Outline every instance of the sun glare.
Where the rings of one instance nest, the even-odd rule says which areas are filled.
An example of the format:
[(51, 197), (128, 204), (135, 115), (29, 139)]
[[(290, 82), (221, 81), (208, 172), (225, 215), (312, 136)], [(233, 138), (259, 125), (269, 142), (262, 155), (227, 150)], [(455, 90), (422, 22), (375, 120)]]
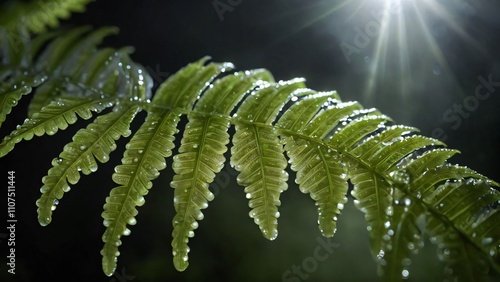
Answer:
[(386, 69), (387, 65), (397, 65), (399, 76), (406, 79), (400, 79), (399, 86), (401, 95), (405, 96), (409, 94), (412, 85), (418, 82), (412, 80), (412, 70), (416, 68), (411, 63), (417, 61), (418, 65), (433, 66), (429, 69), (436, 75), (440, 75), (442, 71), (449, 67), (442, 49), (436, 39), (437, 37), (433, 29), (435, 23), (439, 23), (462, 38), (462, 40), (479, 52), (484, 53), (482, 46), (461, 27), (460, 17), (449, 12), (458, 1), (412, 0), (374, 0), (380, 4), (379, 10), (371, 13), (378, 15), (379, 29), (371, 28), (372, 34), (368, 22), (365, 27), (366, 35), (371, 36), (374, 41), (371, 54), (365, 57), (365, 61), (369, 64), (370, 76), (364, 92), (366, 98), (370, 98), (381, 82), (385, 82)]

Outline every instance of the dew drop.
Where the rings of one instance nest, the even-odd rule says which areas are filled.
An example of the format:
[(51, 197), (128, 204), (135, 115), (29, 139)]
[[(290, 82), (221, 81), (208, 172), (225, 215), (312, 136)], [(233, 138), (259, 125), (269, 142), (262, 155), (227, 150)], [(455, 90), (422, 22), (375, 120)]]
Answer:
[(403, 279), (407, 279), (409, 276), (409, 271), (405, 269), (402, 271), (402, 277)]
[(129, 225), (135, 225), (137, 222), (135, 218), (133, 217), (129, 219), (128, 222)]
[(86, 146), (85, 145), (81, 145), (79, 148), (81, 149), (79, 150), (83, 150), (82, 151), (86, 149)]
[(215, 197), (215, 195), (211, 192), (210, 191), (207, 195), (207, 199), (208, 201), (212, 201)]
[(197, 229), (199, 225), (197, 221), (194, 221), (191, 225), (191, 226), (193, 229)]
[(497, 252), (496, 247), (495, 249), (494, 247), (490, 249), (489, 252), (490, 256), (496, 256)]
[(98, 168), (98, 166), (96, 165), (91, 165), (90, 167), (89, 165), (89, 170), (92, 172), (96, 172)]
[(414, 250), (415, 248), (415, 247), (414, 243), (410, 242), (409, 242), (407, 246), (409, 250)]
[[(388, 216), (392, 216), (393, 214), (393, 208), (392, 206), (388, 206), (386, 209), (386, 213)], [(390, 226), (390, 223), (388, 222), (386, 222), (386, 225), (389, 224), (389, 226), (386, 227), (389, 227)]]
[(405, 206), (410, 206), (411, 204), (411, 199), (409, 198), (405, 198), (404, 201)]
[(389, 174), (393, 179), (393, 181), (397, 184), (404, 185), (409, 183), (410, 181), (410, 177), (408, 173), (404, 170), (395, 170), (397, 171), (393, 171)]
[(125, 236), (129, 236), (131, 233), (131, 231), (127, 228), (123, 231), (123, 235)]
[(144, 197), (142, 197), (138, 199), (137, 204), (138, 206), (142, 206), (145, 202), (145, 201)]
[(492, 241), (493, 243), (493, 238), (489, 237), (485, 237), (487, 238), (483, 238), (482, 242), (483, 246), (490, 244)]

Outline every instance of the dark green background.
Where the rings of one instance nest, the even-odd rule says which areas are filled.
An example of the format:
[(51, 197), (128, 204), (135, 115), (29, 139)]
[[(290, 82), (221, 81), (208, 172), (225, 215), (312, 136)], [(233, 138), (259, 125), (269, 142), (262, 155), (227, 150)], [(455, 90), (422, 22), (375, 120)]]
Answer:
[[(500, 5), (498, 1), (429, 1), (442, 3), (451, 16), (450, 22), (435, 14), (423, 11), (424, 20), (429, 28), (429, 35), (437, 44), (448, 65), (443, 65), (433, 54), (423, 33), (418, 30), (418, 18), (412, 8), (412, 0), (402, 0), (407, 29), (400, 34), (406, 34), (408, 46), (404, 47), (392, 41), (386, 57), (377, 57), (375, 53), (377, 36), (348, 63), (338, 45), (342, 42), (353, 44), (355, 26), (363, 29), (373, 18), (369, 12), (383, 10), (383, 0), (361, 1), (258, 1), (242, 0), (229, 12), (224, 12), (222, 22), (210, 1), (100, 1), (89, 5), (86, 13), (73, 15), (72, 19), (63, 23), (65, 27), (89, 24), (96, 27), (110, 25), (118, 26), (122, 32), (105, 43), (117, 47), (128, 45), (136, 47), (134, 58), (162, 80), (186, 64), (208, 54), (216, 61), (232, 61), (239, 69), (268, 68), (278, 80), (301, 76), (307, 79), (309, 87), (319, 90), (338, 90), (343, 100), (357, 100), (367, 108), (376, 107), (399, 123), (419, 127), (424, 135), (432, 136), (434, 128), (441, 128), (447, 136), (446, 144), (463, 152), (451, 160), (468, 166), (498, 181), (499, 145), (500, 89), (494, 92), (456, 128), (442, 116), (446, 111), (473, 94), (478, 83), (478, 76), (500, 81)], [(173, 268), (171, 250), (171, 220), (173, 216), (173, 190), (168, 186), (173, 174), (170, 165), (154, 183), (143, 207), (139, 208), (138, 224), (132, 227), (131, 236), (123, 238), (117, 273), (134, 276), (133, 281), (281, 281), (283, 273), (312, 255), (320, 235), (317, 226), (316, 208), (310, 197), (299, 192), (290, 173), (289, 190), (282, 194), (278, 238), (272, 243), (263, 238), (258, 228), (248, 216), (249, 211), (243, 190), (233, 179), (221, 188), (211, 187), (219, 192), (204, 213), (205, 217), (190, 243), (190, 267), (181, 274)], [(35, 202), (40, 193), (41, 179), (50, 167), (50, 161), (55, 158), (83, 122), (57, 135), (19, 144), (14, 152), (2, 159), (3, 188), (7, 186), (7, 170), (16, 170), (17, 190), (17, 281), (120, 281), (119, 277), (106, 278), (101, 271), (101, 237), (104, 229), (100, 215), (107, 193), (116, 185), (111, 182), (113, 167), (119, 163), (125, 139), (111, 156), (113, 160), (99, 167), (98, 172), (81, 180), (61, 201), (49, 226), (43, 228), (37, 223)], [(376, 267), (370, 255), (366, 227), (362, 214), (354, 209), (350, 200), (339, 219), (337, 235), (331, 240), (340, 246), (308, 276), (307, 281), (377, 281)], [(434, 247), (427, 241), (426, 246), (410, 268), (411, 281), (441, 281), (442, 264), (437, 261)], [(3, 136), (24, 120), (28, 97), (14, 111), (1, 130)], [(454, 31), (450, 23), (456, 24), (478, 43), (473, 44)], [(373, 66), (377, 58), (384, 68), (374, 71)], [(1, 276), (13, 281), (1, 265)], [(399, 36), (393, 26), (389, 31), (392, 37)], [(341, 4), (341, 8), (329, 14), (330, 9)], [(2, 257), (8, 251), (2, 241)], [(228, 166), (223, 170), (229, 175), (233, 170)], [(399, 57), (400, 51), (407, 55), (405, 60)], [(369, 89), (370, 78), (376, 85)]]

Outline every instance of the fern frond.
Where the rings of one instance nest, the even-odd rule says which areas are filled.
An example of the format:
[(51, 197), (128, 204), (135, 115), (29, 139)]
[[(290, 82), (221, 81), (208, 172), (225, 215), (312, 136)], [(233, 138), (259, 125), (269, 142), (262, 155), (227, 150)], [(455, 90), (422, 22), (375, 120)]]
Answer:
[[(28, 116), (30, 117), (36, 112), (53, 100), (63, 95), (73, 95), (84, 92), (78, 96), (88, 96), (88, 93), (94, 94), (115, 94), (117, 91), (116, 75), (112, 74), (110, 70), (117, 70), (117, 63), (113, 64), (113, 61), (123, 60), (124, 52), (118, 52), (114, 49), (108, 48), (100, 50), (96, 50), (96, 46), (107, 36), (118, 32), (113, 28), (102, 28), (88, 34), (89, 28), (84, 27), (59, 38), (51, 43), (35, 64), (35, 68), (50, 75), (49, 80), (37, 89), (37, 95), (35, 95), (28, 108)], [(110, 89), (108, 84), (104, 82), (113, 78), (115, 81), (115, 86)], [(105, 84), (108, 88), (104, 87)]]
[(137, 106), (126, 107), (122, 106), (116, 106), (113, 112), (99, 117), (85, 129), (78, 131), (73, 138), (73, 142), (67, 144), (59, 156), (59, 158), (54, 159), (52, 163), (53, 167), (49, 170), (47, 175), (42, 180), (44, 185), (40, 190), (42, 194), (40, 198), (36, 203), (38, 207), (38, 217), (39, 221), (42, 226), (48, 225), (51, 221), (52, 217), (52, 212), (55, 208), (55, 204), (63, 197), (64, 193), (70, 190), (69, 184), (76, 184), (80, 178), (80, 172), (86, 175), (96, 171), (98, 167), (96, 160), (102, 163), (109, 161), (109, 154), (116, 149), (115, 141), (122, 136), (127, 137), (130, 133), (129, 126), (133, 118), (140, 108)]
[(0, 16), (0, 25), (6, 26), (13, 30), (21, 26), (26, 28), (35, 33), (41, 33), (46, 31), (47, 27), (56, 28), (59, 24), (59, 20), (69, 18), (70, 14), (74, 12), (83, 12), (87, 4), (94, 0), (33, 0), (26, 3), (25, 1), (20, 1), (12, 2), (1, 9)]
[(22, 39), (17, 54), (4, 30), (0, 35), (0, 123), (24, 94), (34, 93), (27, 120), (0, 143), (0, 156), (6, 155), (19, 141), (45, 134), (51, 135), (75, 122), (78, 117), (86, 119), (105, 108), (115, 106), (112, 112), (99, 116), (84, 129), (79, 130), (54, 163), (43, 181), (42, 194), (37, 202), (40, 224), (50, 223), (53, 209), (70, 187), (78, 182), (81, 172), (89, 174), (97, 169), (97, 163), (107, 161), (117, 139), (131, 134), (129, 126), (136, 113), (144, 109), (148, 116), (126, 146), (121, 165), (116, 166), (113, 180), (117, 185), (106, 199), (102, 215), (106, 229), (103, 236), (102, 262), (105, 274), (112, 275), (117, 265), (122, 236), (131, 234), (127, 226), (136, 224), (137, 207), (143, 205), (152, 183), (166, 166), (165, 157), (171, 157), (180, 116), (188, 116), (178, 154), (174, 156), (173, 179), (175, 216), (172, 221), (172, 249), (174, 266), (182, 272), (188, 265), (188, 243), (203, 216), (202, 211), (214, 197), (209, 186), (226, 161), (224, 157), (230, 138), (228, 129), (234, 124), (236, 132), (232, 138), (231, 163), (239, 173), (237, 180), (249, 200), (250, 214), (266, 239), (276, 239), (281, 192), (287, 189), (286, 152), (300, 190), (309, 194), (318, 207), (318, 224), (322, 234), (328, 237), (334, 236), (337, 219), (347, 198), (347, 180), (352, 181), (355, 204), (366, 216), (372, 252), (381, 274), (390, 281), (406, 278), (411, 255), (422, 247), (422, 235), (427, 233), (438, 246), (439, 257), (447, 263), (449, 277), (482, 278), (490, 265), (500, 272), (500, 199), (499, 184), (466, 167), (451, 165), (447, 160), (459, 151), (445, 148), (443, 142), (419, 135), (415, 128), (393, 124), (393, 120), (374, 109), (363, 109), (358, 102), (342, 102), (336, 92), (318, 92), (305, 88), (302, 78), (276, 83), (266, 70), (227, 74), (233, 66), (227, 63), (210, 63), (204, 58), (185, 67), (161, 84), (155, 96), (151, 98), (151, 77), (129, 58), (130, 49), (96, 49), (103, 37), (115, 32), (113, 28), (89, 32), (88, 27), (72, 31), (43, 35), (32, 40)]
[(3, 141), (0, 145), (0, 156), (6, 154), (13, 149), (14, 145), (22, 140), (30, 140), (34, 135), (40, 136), (46, 133), (51, 136), (56, 133), (58, 129), (65, 129), (68, 125), (76, 122), (76, 113), (83, 118), (88, 120), (91, 116), (91, 112), (99, 112), (105, 108), (113, 105), (118, 97), (128, 97), (136, 99), (145, 99), (151, 96), (150, 90), (152, 85), (151, 79), (141, 67), (130, 61), (127, 49), (117, 51), (110, 48), (97, 50), (96, 46), (107, 36), (116, 33), (117, 28), (101, 28), (89, 34), (89, 27), (84, 27), (63, 34), (48, 45), (44, 51), (39, 54), (41, 46), (54, 35), (39, 37), (24, 46), (28, 53), (20, 56), (28, 67), (21, 69), (11, 68), (11, 78), (4, 83), (0, 84), (0, 102), (3, 109), (0, 116), (0, 122), (21, 97), (20, 93), (30, 93), (32, 87), (36, 87), (36, 93), (29, 106), (28, 119), (8, 136)]
[(16, 105), (23, 95), (31, 93), (33, 87), (36, 87), (45, 81), (46, 77), (42, 74), (36, 73), (32, 71), (34, 58), (44, 44), (53, 37), (53, 34), (47, 34), (36, 38), (30, 41), (29, 36), (21, 31), (26, 37), (17, 42), (17, 46), (13, 46), (13, 40), (12, 35), (7, 33), (5, 29), (0, 28), (0, 60), (2, 64), (0, 68), (0, 127), (7, 116)]

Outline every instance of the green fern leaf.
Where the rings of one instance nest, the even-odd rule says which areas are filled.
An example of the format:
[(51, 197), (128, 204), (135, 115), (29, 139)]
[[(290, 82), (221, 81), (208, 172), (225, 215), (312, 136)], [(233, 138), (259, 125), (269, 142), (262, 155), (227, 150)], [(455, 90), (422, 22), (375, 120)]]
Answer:
[(4, 155), (14, 148), (14, 145), (22, 140), (30, 140), (34, 135), (40, 136), (46, 133), (52, 135), (56, 133), (58, 129), (63, 129), (77, 121), (75, 113), (86, 120), (91, 117), (91, 111), (100, 111), (116, 102), (116, 97), (135, 97), (135, 99), (144, 99), (150, 96), (151, 79), (141, 67), (131, 62), (128, 58), (128, 49), (119, 51), (110, 48), (97, 51), (95, 46), (107, 36), (116, 32), (117, 28), (102, 28), (88, 34), (89, 27), (84, 27), (64, 34), (49, 44), (45, 51), (40, 54), (40, 48), (54, 35), (40, 36), (22, 46), (27, 54), (19, 56), (26, 65), (26, 70), (9, 68), (11, 78), (5, 83), (0, 84), (0, 102), (3, 109), (0, 116), (0, 121), (4, 120), (5, 116), (21, 97), (20, 93), (31, 93), (31, 87), (37, 87), (36, 94), (29, 106), (28, 119), (8, 136), (0, 145), (0, 155)]
[[(468, 179), (458, 178), (454, 182), (448, 181), (438, 187), (422, 200), (432, 206), (431, 212), (439, 212), (440, 216), (445, 218), (451, 222), (460, 222), (452, 227), (463, 235), (467, 235), (469, 241), (484, 254), (488, 254), (493, 266), (499, 269), (500, 263), (500, 257), (498, 253), (498, 247), (500, 243), (500, 225), (494, 216), (498, 213), (497, 207), (499, 204), (498, 195), (498, 191), (491, 188), (486, 178), (476, 175)], [(431, 221), (429, 224), (434, 225)]]
[(396, 281), (409, 278), (409, 273), (408, 268), (411, 263), (411, 256), (417, 253), (424, 246), (422, 232), (418, 225), (419, 220), (423, 213), (424, 209), (422, 205), (413, 202), (410, 197), (403, 197), (393, 201), (393, 206), (389, 206), (386, 211), (389, 220), (384, 223), (387, 232), (382, 236), (381, 247), (377, 255), (376, 260), (378, 264), (378, 271), (380, 276), (384, 277), (388, 281)]
[(46, 31), (47, 27), (53, 28), (59, 26), (59, 19), (67, 19), (72, 12), (84, 12), (86, 4), (87, 4), (93, 0), (35, 0), (27, 2), (12, 2), (0, 11), (0, 25), (5, 25), (12, 29), (15, 29), (20, 26), (24, 26), (34, 33), (40, 33)]
[(273, 240), (277, 237), (277, 220), (279, 216), (278, 207), (280, 205), (279, 196), (287, 187), (288, 173), (284, 170), (288, 164), (283, 154), (284, 150), (275, 129), (269, 127), (272, 123), (285, 103), (291, 98), (291, 94), (294, 90), (303, 85), (303, 80), (298, 79), (287, 82), (281, 82), (275, 85), (269, 84), (264, 84), (247, 98), (239, 108), (235, 115), (240, 118), (235, 121), (236, 132), (233, 138), (233, 143), (231, 159), (231, 164), (240, 173), (237, 179), (238, 183), (245, 187), (246, 196), (249, 200), (250, 214), (266, 239)]
[(354, 189), (352, 192), (353, 197), (355, 197), (354, 203), (358, 209), (365, 213), (365, 218), (368, 224), (368, 229), (370, 233), (371, 244), (372, 252), (375, 256), (380, 257), (382, 249), (381, 245), (383, 236), (387, 233), (387, 231), (384, 225), (389, 219), (387, 213), (387, 209), (392, 206), (393, 199), (391, 195), (393, 191), (389, 184), (385, 181), (383, 177), (373, 173), (369, 170), (360, 167), (350, 166), (350, 174), (351, 172), (350, 180), (354, 185)]
[[(489, 236), (485, 237), (481, 236), (485, 229), (479, 231), (474, 230), (469, 236), (464, 236), (456, 227), (448, 223), (444, 223), (434, 216), (428, 215), (426, 225), (432, 243), (437, 245), (438, 258), (446, 263), (445, 275), (449, 278), (460, 277), (461, 281), (482, 281), (486, 279), (489, 267), (488, 259), (484, 252), (479, 251), (482, 247), (486, 247), (491, 244), (491, 253), (486, 252), (493, 260), (493, 264), (498, 270), (498, 260), (497, 249), (493, 246), (498, 245), (498, 223), (493, 223), (497, 230), (491, 230), (488, 234), (495, 235), (495, 239)], [(446, 193), (450, 192), (454, 194), (463, 193), (461, 196), (454, 195), (454, 199), (466, 200), (464, 196), (474, 190), (479, 190), (470, 182), (468, 183), (461, 181), (445, 183), (436, 190), (438, 194)], [(445, 203), (451, 207), (457, 207), (456, 203), (449, 202), (443, 197), (444, 202), (439, 203), (436, 208), (439, 210), (445, 208)], [(478, 221), (473, 217), (464, 221), (477, 225)], [(482, 238), (481, 242), (470, 242), (476, 238)], [(482, 187), (488, 191), (490, 187)], [(491, 226), (491, 222), (487, 227)], [(479, 243), (479, 249), (477, 244)]]
[(45, 134), (54, 135), (59, 129), (63, 130), (67, 128), (69, 124), (74, 124), (77, 120), (77, 115), (85, 120), (92, 117), (92, 112), (99, 112), (113, 105), (114, 99), (110, 98), (101, 100), (97, 102), (93, 99), (84, 99), (69, 97), (63, 98), (59, 98), (50, 104), (34, 114), (32, 118), (26, 119), (23, 124), (6, 137), (0, 145), (0, 157), (5, 155), (13, 149), (16, 143), (20, 142), (22, 139), (27, 140), (31, 140), (34, 135), (41, 136)]
[[(309, 193), (318, 206), (318, 217), (319, 229), (325, 237), (332, 237), (336, 230), (336, 219), (347, 200), (345, 196), (348, 187), (345, 167), (339, 159), (340, 155), (328, 147), (311, 140), (317, 138), (324, 139), (338, 124), (341, 118), (349, 113), (353, 113), (362, 108), (357, 103), (341, 103), (336, 92), (311, 95), (296, 103), (284, 114), (277, 124), (280, 128), (287, 129), (282, 135), (286, 144), (285, 149), (290, 159), (291, 169), (298, 172), (296, 181), (303, 193)], [(302, 137), (294, 137), (295, 132), (300, 133)], [(318, 113), (319, 107), (325, 107), (326, 109)]]
[(31, 93), (33, 87), (37, 86), (44, 82), (46, 78), (41, 74), (32, 73), (31, 69), (33, 64), (33, 57), (47, 41), (52, 38), (52, 34), (41, 36), (31, 41), (24, 38), (22, 42), (19, 42), (19, 46), (12, 46), (12, 38), (4, 29), (0, 28), (0, 60), (2, 63), (0, 70), (0, 128), (7, 116), (16, 105), (23, 95)]
[(66, 145), (58, 158), (54, 159), (52, 163), (53, 167), (48, 171), (48, 175), (42, 179), (44, 186), (40, 189), (42, 193), (40, 199), (36, 203), (38, 207), (38, 217), (39, 221), (42, 226), (48, 225), (51, 221), (52, 217), (52, 212), (55, 208), (55, 204), (62, 198), (64, 193), (70, 190), (68, 183), (75, 185), (80, 179), (80, 170), (83, 174), (87, 175), (97, 170), (97, 165), (96, 158), (99, 162), (104, 163), (108, 161), (110, 152), (116, 149), (115, 140), (117, 140), (122, 136), (126, 137), (130, 134), (129, 125), (135, 115), (140, 109), (136, 106), (128, 107), (116, 106), (113, 112), (99, 117), (85, 129), (78, 131), (73, 138), (73, 142)]
[(296, 140), (292, 137), (286, 144), (285, 149), (287, 151), (291, 164), (291, 169), (298, 172), (296, 180), (302, 193), (310, 193), (311, 197), (316, 203), (318, 207), (318, 222), (321, 233), (326, 237), (332, 237), (336, 231), (336, 225), (337, 217), (347, 201), (346, 195), (348, 186), (345, 167), (339, 160), (339, 155), (335, 152), (302, 139)]
[[(443, 144), (436, 140), (419, 136), (399, 137), (388, 140), (394, 131), (399, 132), (408, 130), (405, 128), (391, 127), (388, 133), (375, 135), (369, 142), (378, 144), (378, 149), (373, 151), (372, 155), (363, 155), (364, 164), (352, 165), (351, 170), (351, 180), (354, 185), (352, 195), (356, 198), (355, 203), (358, 208), (365, 213), (369, 228), (371, 241), (372, 253), (382, 266), (379, 270), (383, 271), (386, 260), (385, 256), (388, 246), (394, 247), (391, 241), (388, 245), (384, 237), (394, 241), (395, 246), (411, 242), (414, 246), (417, 242), (407, 240), (398, 241), (402, 238), (408, 237), (402, 231), (394, 235), (394, 228), (411, 224), (403, 221), (409, 217), (403, 215), (395, 218), (392, 216), (397, 206), (392, 203), (396, 201), (402, 201), (399, 185), (403, 187), (408, 184), (410, 180), (406, 172), (400, 171), (393, 167), (405, 156), (414, 151), (426, 146)], [(401, 265), (396, 266), (393, 261), (388, 268), (396, 269), (400, 278), (407, 272), (402, 272)], [(419, 230), (411, 226), (405, 230)], [(398, 255), (404, 255), (408, 252), (399, 251)], [(390, 177), (379, 176), (384, 173), (388, 173)], [(368, 168), (363, 167), (369, 162)], [(418, 218), (418, 214), (411, 219)], [(395, 235), (395, 239), (390, 238)]]
[(103, 237), (104, 246), (101, 251), (104, 273), (110, 277), (116, 269), (117, 258), (119, 255), (118, 248), (121, 244), (120, 236), (130, 234), (130, 230), (126, 228), (126, 224), (135, 225), (136, 221), (135, 217), (138, 212), (134, 207), (144, 205), (144, 197), (152, 186), (151, 181), (159, 176), (159, 171), (166, 167), (165, 158), (171, 155), (171, 151), (174, 147), (174, 135), (177, 131), (174, 124), (179, 121), (178, 112), (160, 111), (150, 111), (144, 123), (127, 145), (121, 165), (117, 166), (113, 175), (113, 181), (121, 186), (113, 188), (107, 198), (102, 215), (106, 229)]
[(117, 86), (110, 89), (108, 83), (104, 83), (104, 79), (108, 80), (116, 76), (109, 71), (112, 69), (116, 69), (116, 65), (108, 63), (117, 57), (122, 60), (123, 53), (110, 48), (97, 51), (95, 46), (101, 43), (104, 37), (117, 32), (117, 30), (112, 28), (102, 28), (84, 36), (84, 33), (88, 32), (88, 28), (80, 28), (74, 34), (63, 36), (51, 44), (47, 50), (40, 57), (35, 68), (51, 75), (48, 81), (40, 86), (37, 90), (37, 95), (35, 95), (28, 108), (28, 116), (30, 117), (53, 100), (64, 95), (74, 95), (75, 89), (90, 89), (92, 93), (113, 94), (117, 93)]
[(12, 91), (6, 92), (1, 91), (0, 96), (0, 127), (6, 119), (6, 116), (11, 112), (12, 108), (16, 106), (18, 102), (22, 97), (22, 96), (30, 93), (31, 91), (31, 87), (24, 86), (24, 87), (19, 88)]

